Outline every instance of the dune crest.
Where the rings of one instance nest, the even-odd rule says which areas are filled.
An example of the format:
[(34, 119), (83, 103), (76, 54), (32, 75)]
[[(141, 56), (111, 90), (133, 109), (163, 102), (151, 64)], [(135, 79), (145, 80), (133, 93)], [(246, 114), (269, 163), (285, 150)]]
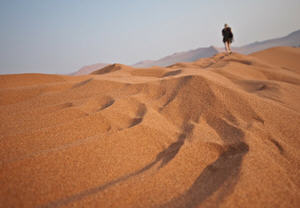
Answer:
[(294, 207), (300, 207), (300, 93), (300, 48), (281, 47), (270, 49), (249, 55), (234, 53), (229, 56), (221, 52), (212, 57), (200, 59), (194, 62), (182, 62), (166, 67), (136, 68), (120, 64), (109, 65), (88, 75), (78, 76), (41, 75), (37, 74), (0, 75), (0, 131), (1, 183), (0, 204), (4, 207), (152, 207), (166, 208), (185, 207), (191, 208), (204, 207)]

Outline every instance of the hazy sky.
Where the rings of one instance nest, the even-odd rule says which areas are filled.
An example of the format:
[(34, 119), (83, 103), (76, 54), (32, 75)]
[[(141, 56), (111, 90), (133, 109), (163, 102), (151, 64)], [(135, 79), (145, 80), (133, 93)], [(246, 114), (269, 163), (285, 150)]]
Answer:
[(221, 30), (225, 22), (232, 27), (235, 37), (234, 46), (240, 46), (249, 43), (284, 36), (300, 28), (300, 0), (180, 0), (0, 0), (0, 73), (26, 73), (30, 72), (51, 73), (69, 73), (77, 70), (84, 65), (88, 65), (96, 63), (114, 63), (133, 64), (144, 59), (157, 59), (173, 53), (213, 45), (222, 47)]

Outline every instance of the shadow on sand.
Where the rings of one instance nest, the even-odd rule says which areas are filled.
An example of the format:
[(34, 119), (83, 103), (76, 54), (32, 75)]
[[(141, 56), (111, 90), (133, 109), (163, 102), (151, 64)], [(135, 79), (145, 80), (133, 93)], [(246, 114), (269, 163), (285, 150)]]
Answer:
[(54, 201), (42, 206), (39, 207), (42, 208), (54, 208), (66, 205), (80, 200), (91, 195), (96, 194), (103, 191), (108, 188), (117, 184), (125, 181), (135, 176), (137, 176), (148, 170), (160, 162), (161, 163), (158, 169), (162, 168), (170, 162), (177, 154), (184, 143), (187, 137), (187, 136), (193, 128), (193, 125), (187, 125), (185, 133), (181, 134), (178, 138), (177, 141), (169, 145), (166, 149), (162, 151), (157, 155), (155, 160), (144, 167), (132, 173), (128, 174), (102, 185), (89, 189), (83, 191), (77, 194), (61, 199)]
[(210, 126), (214, 129), (223, 140), (225, 144), (225, 151), (219, 156), (217, 160), (206, 167), (194, 182), (190, 188), (181, 195), (172, 199), (164, 204), (157, 206), (159, 208), (194, 208), (199, 206), (213, 194), (218, 191), (212, 203), (213, 207), (218, 207), (218, 204), (223, 201), (226, 197), (232, 193), (239, 178), (243, 158), (249, 150), (249, 146), (244, 141), (244, 132), (238, 128), (230, 124), (226, 121), (212, 116), (207, 121)]

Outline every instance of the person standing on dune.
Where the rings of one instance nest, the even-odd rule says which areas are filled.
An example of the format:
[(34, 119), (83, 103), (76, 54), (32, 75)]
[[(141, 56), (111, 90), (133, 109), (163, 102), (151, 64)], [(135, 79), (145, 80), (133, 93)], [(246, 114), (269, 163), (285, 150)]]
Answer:
[(230, 27), (229, 28), (228, 24), (225, 24), (224, 27), (223, 31), (222, 29), (223, 41), (225, 45), (225, 48), (227, 53), (230, 54), (232, 53), (230, 46), (231, 42), (232, 44), (233, 38), (233, 34)]

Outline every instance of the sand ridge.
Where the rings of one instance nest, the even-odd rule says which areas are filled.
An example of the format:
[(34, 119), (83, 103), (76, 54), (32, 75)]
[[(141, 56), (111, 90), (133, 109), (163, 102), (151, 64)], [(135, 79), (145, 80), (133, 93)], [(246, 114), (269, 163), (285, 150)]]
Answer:
[(0, 207), (155, 207), (159, 208), (190, 207), (300, 207), (300, 129), (300, 62), (300, 48), (279, 47), (248, 55), (234, 53), (229, 56), (222, 53), (190, 63), (178, 63), (168, 67), (136, 68), (119, 64), (109, 65), (89, 75), (73, 76), (35, 74), (1, 75), (0, 94), (0, 171)]

